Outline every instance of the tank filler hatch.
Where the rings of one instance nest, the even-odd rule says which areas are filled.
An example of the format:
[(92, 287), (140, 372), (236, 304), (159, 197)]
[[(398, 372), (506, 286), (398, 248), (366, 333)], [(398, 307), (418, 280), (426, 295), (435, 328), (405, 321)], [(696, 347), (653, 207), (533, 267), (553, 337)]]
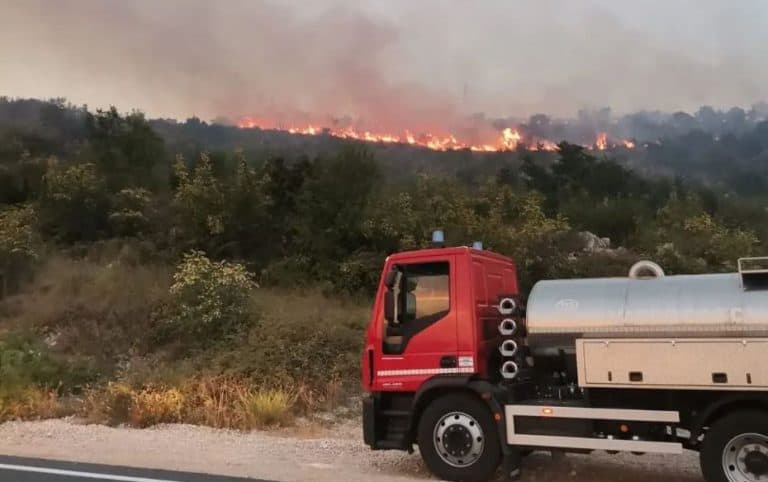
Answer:
[(761, 290), (768, 289), (768, 257), (748, 257), (748, 258), (738, 258), (738, 268), (744, 290)]

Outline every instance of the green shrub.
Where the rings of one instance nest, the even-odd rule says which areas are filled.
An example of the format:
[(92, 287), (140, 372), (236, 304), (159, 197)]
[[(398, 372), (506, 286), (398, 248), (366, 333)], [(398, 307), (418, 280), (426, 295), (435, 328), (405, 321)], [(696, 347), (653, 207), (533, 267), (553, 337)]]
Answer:
[(29, 206), (6, 208), (0, 207), (0, 299), (8, 294), (9, 281), (14, 283), (25, 273), (29, 272), (33, 263), (38, 257), (37, 245), (32, 227), (35, 217), (35, 211)]
[(39, 225), (43, 233), (63, 242), (91, 241), (101, 237), (107, 233), (110, 198), (103, 177), (98, 173), (94, 165), (86, 163), (70, 166), (66, 168), (55, 168), (48, 171), (44, 178), (43, 190), (38, 203), (38, 211)]
[(37, 387), (51, 389), (73, 389), (85, 384), (93, 378), (93, 374), (87, 367), (75, 360), (67, 360), (50, 352), (46, 346), (28, 336), (19, 334), (11, 334), (4, 337), (0, 342), (0, 395), (22, 391), (31, 387)]
[(174, 312), (168, 322), (173, 332), (186, 339), (204, 341), (232, 334), (247, 324), (249, 320), (248, 307), (252, 289), (256, 286), (251, 275), (242, 264), (224, 261), (214, 262), (199, 251), (192, 251), (184, 256), (173, 277), (173, 283), (170, 290)]
[(137, 236), (146, 232), (150, 226), (150, 219), (151, 193), (144, 189), (123, 189), (115, 195), (113, 211), (109, 215), (108, 221), (111, 229), (114, 234), (118, 236)]

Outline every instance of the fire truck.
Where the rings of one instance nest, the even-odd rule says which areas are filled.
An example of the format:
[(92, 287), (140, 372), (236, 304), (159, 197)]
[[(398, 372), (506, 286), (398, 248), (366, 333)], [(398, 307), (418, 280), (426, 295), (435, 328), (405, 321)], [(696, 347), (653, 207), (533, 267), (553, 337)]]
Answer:
[(627, 277), (539, 281), (523, 305), (514, 261), (478, 246), (445, 247), (438, 232), (434, 248), (394, 254), (386, 258), (367, 331), (362, 364), (364, 442), (373, 449), (413, 450), (416, 445), (427, 467), (441, 480), (486, 481), (501, 469), (512, 478), (519, 476), (525, 454), (538, 450), (587, 453), (594, 451), (679, 454), (685, 449), (699, 451), (702, 473), (708, 482), (768, 482), (768, 258), (740, 258), (736, 273), (666, 276), (659, 265), (645, 260), (633, 265)]

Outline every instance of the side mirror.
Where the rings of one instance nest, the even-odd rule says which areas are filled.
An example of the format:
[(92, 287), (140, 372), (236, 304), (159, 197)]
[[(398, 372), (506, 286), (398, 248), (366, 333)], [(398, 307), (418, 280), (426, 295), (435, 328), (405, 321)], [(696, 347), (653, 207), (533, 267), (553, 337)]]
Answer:
[(384, 316), (386, 320), (390, 323), (395, 323), (395, 295), (391, 289), (386, 291), (384, 299)]
[(395, 268), (394, 268), (388, 272), (385, 278), (384, 283), (388, 290), (392, 290), (396, 282), (399, 271)]

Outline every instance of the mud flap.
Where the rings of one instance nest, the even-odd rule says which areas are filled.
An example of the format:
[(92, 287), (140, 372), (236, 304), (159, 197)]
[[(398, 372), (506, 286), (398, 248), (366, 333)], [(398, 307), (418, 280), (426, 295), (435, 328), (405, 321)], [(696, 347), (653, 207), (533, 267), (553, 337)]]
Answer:
[(376, 449), (375, 407), (375, 401), (373, 397), (363, 397), (363, 435), (364, 443), (374, 449)]
[(521, 456), (520, 451), (515, 448), (511, 448), (511, 450), (505, 450), (503, 454), (502, 469), (506, 479), (512, 481), (519, 480), (521, 475)]

